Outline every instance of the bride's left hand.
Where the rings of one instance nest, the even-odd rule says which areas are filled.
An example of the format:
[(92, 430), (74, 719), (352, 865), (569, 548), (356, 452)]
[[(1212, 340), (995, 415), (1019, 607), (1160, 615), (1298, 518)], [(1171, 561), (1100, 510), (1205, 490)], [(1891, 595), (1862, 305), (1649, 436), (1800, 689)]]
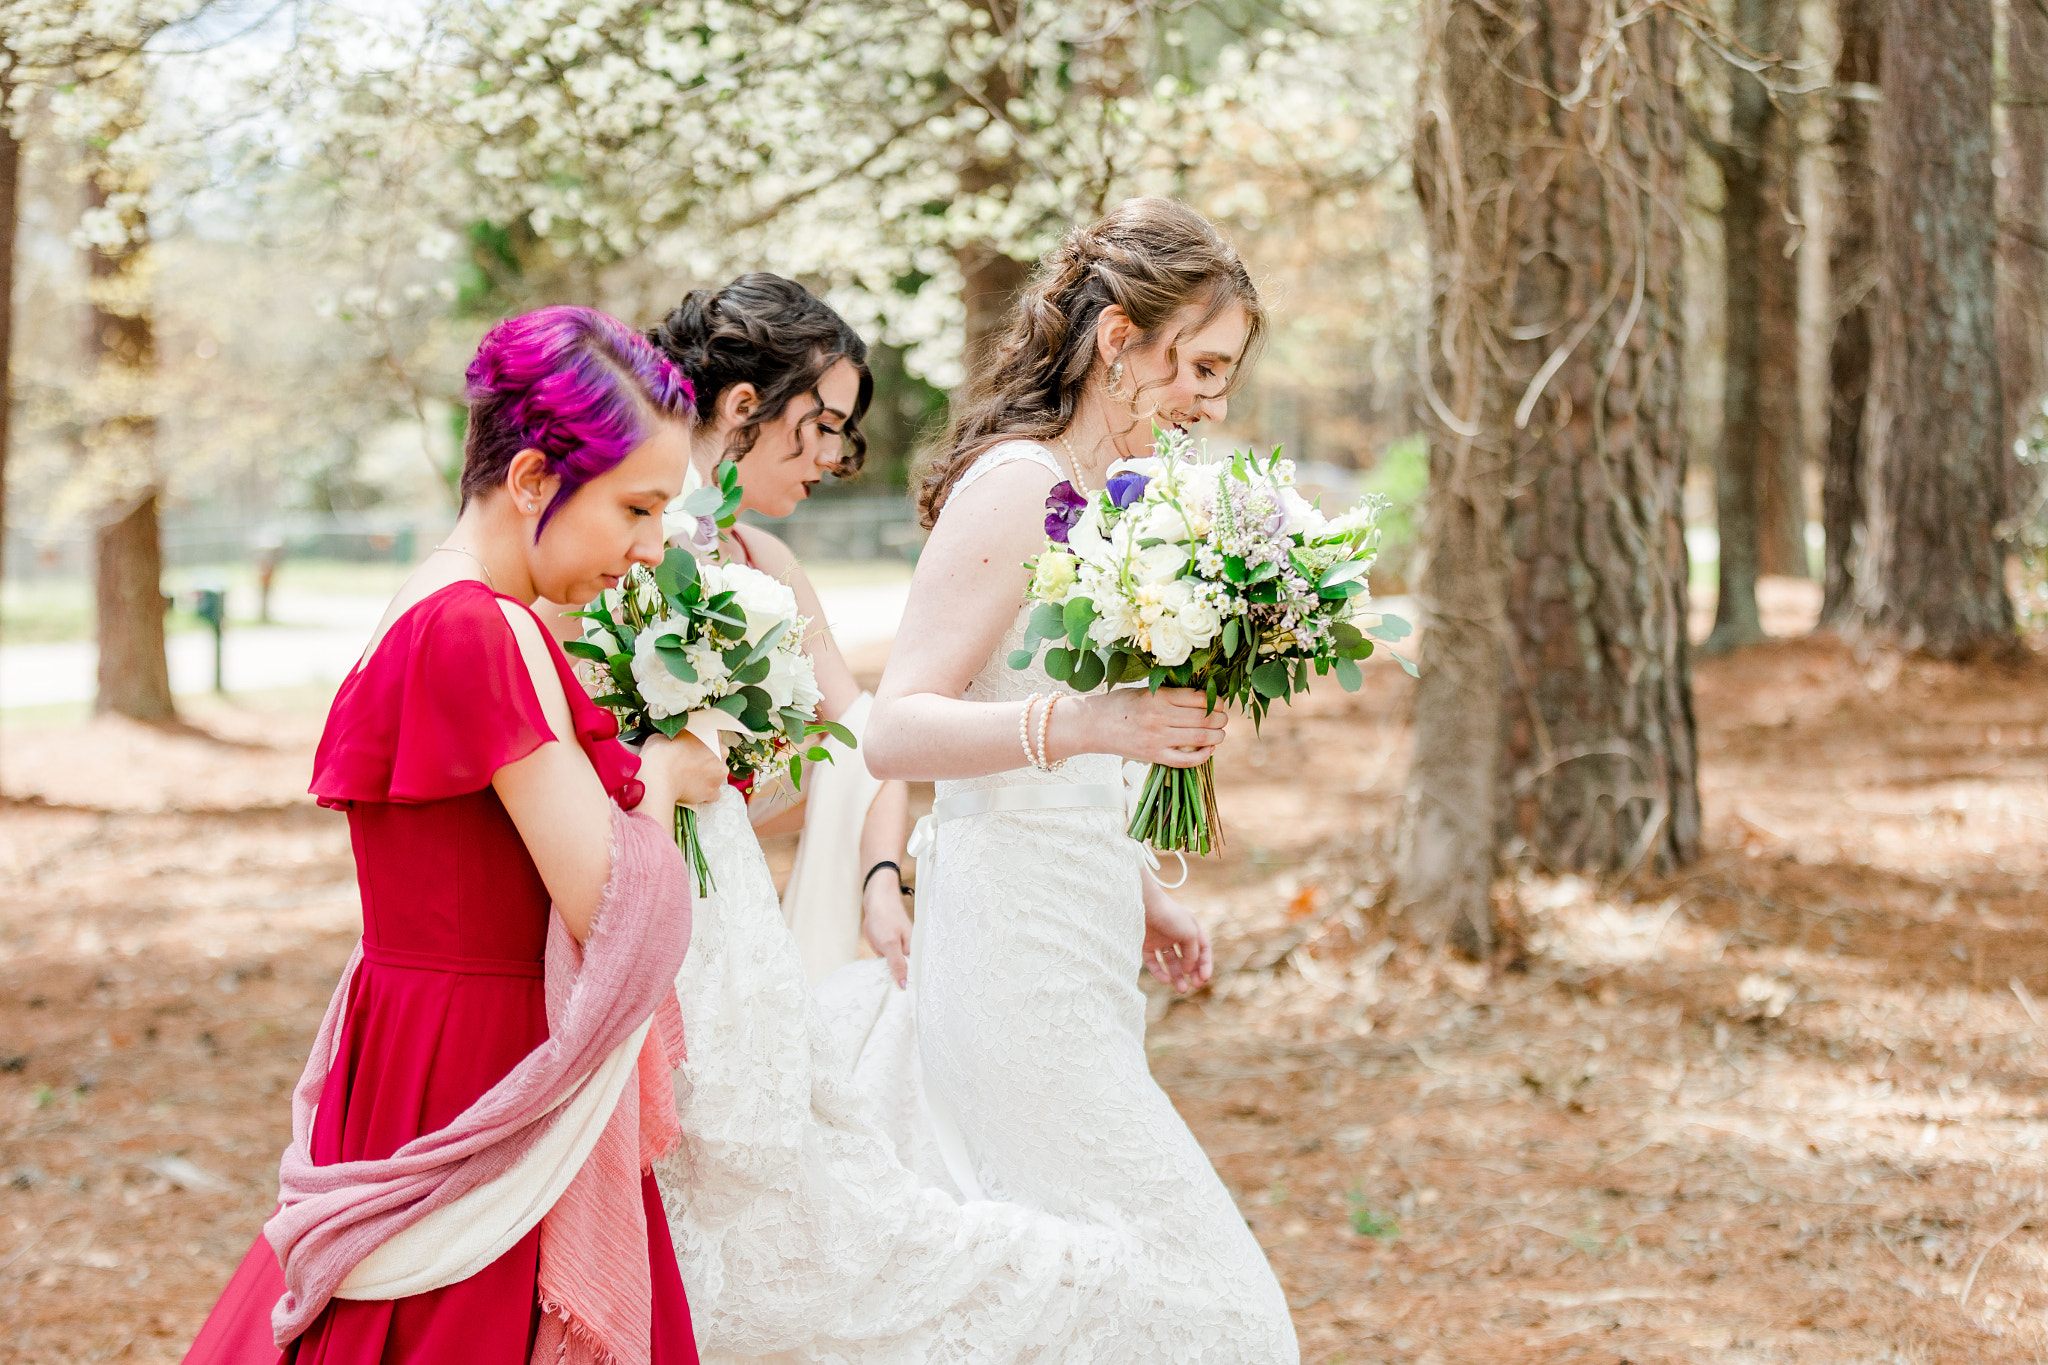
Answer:
[(1183, 993), (1205, 986), (1213, 974), (1213, 954), (1209, 936), (1194, 916), (1148, 876), (1145, 897), (1146, 932), (1143, 944), (1144, 964), (1155, 978)]

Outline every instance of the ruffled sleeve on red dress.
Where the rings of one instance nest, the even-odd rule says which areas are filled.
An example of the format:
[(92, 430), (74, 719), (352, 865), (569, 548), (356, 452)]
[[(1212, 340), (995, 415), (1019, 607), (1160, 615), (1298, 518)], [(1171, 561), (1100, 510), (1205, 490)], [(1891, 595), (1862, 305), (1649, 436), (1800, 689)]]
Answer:
[(323, 806), (338, 807), (353, 802), (424, 803), (472, 793), (489, 786), (495, 773), (557, 737), (546, 721), (516, 638), (494, 592), (479, 582), (464, 581), (434, 592), (403, 613), (339, 689), (318, 748), (311, 791)]

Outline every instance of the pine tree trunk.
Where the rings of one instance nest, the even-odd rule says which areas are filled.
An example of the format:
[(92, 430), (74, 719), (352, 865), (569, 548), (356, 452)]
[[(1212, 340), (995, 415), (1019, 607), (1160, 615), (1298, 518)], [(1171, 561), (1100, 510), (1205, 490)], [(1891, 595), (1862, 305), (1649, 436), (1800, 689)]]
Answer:
[[(1799, 269), (1795, 228), (1799, 192), (1797, 132), (1789, 111), (1775, 111), (1764, 158), (1765, 207), (1758, 234), (1760, 337), (1758, 487), (1758, 564), (1761, 574), (1803, 578), (1812, 576), (1806, 548), (1805, 433), (1800, 386)], [(1788, 20), (1775, 50), (1790, 58), (1797, 56), (1796, 6), (1785, 2), (1779, 7)]]
[(1434, 403), (1422, 413), (1430, 436), (1428, 488), (1418, 593), (1421, 610), (1414, 746), (1406, 792), (1399, 873), (1401, 899), (1423, 936), (1480, 957), (1495, 943), (1491, 890), (1500, 863), (1496, 836), (1504, 689), (1505, 559), (1503, 541), (1507, 483), (1516, 448), (1528, 439), (1514, 428), (1515, 381), (1491, 343), (1513, 313), (1515, 219), (1527, 212), (1510, 189), (1518, 172), (1517, 134), (1527, 116), (1508, 77), (1492, 58), (1514, 38), (1504, 19), (1470, 0), (1439, 0), (1425, 11), (1430, 28), (1421, 89), (1415, 177), (1429, 236), (1432, 298), (1426, 378)]
[(1676, 865), (1696, 853), (1699, 819), (1685, 615), (1678, 228), (1667, 207), (1678, 200), (1684, 133), (1675, 93), (1679, 27), (1655, 13), (1616, 35), (1612, 58), (1582, 78), (1580, 63), (1607, 11), (1579, 0), (1482, 5), (1476, 0), (1440, 0), (1430, 13), (1418, 158), (1435, 290), (1430, 338), (1432, 444), (1422, 665), (1401, 864), (1402, 899), (1455, 940), (1483, 948), (1493, 936), (1486, 887), (1503, 850), (1552, 868), (1616, 871)]
[[(1725, 186), (1723, 207), (1725, 360), (1721, 441), (1715, 464), (1719, 558), (1715, 624), (1705, 648), (1716, 653), (1764, 638), (1755, 591), (1759, 573), (1793, 571), (1804, 555), (1794, 547), (1803, 534), (1803, 500), (1799, 484), (1796, 264), (1785, 253), (1791, 239), (1786, 213), (1790, 184), (1789, 124), (1760, 78), (1740, 70), (1732, 73), (1728, 142), (1712, 149)], [(1785, 0), (1737, 0), (1733, 15), (1736, 34), (1752, 52), (1790, 56), (1796, 10)]]
[(1866, 555), (1857, 581), (1856, 620), (1861, 627), (1901, 646), (1951, 658), (2013, 647), (2014, 618), (1998, 535), (2006, 493), (1994, 299), (1995, 212), (1992, 0), (1890, 0), (1884, 17), (1877, 189), (1879, 292), (1873, 330), (1875, 357), (1868, 434)]
[[(5, 533), (7, 525), (7, 464), (11, 443), (11, 343), (15, 265), (15, 245), (19, 208), (18, 192), (21, 148), (6, 118), (0, 116), (0, 573), (4, 573)], [(9, 82), (0, 79), (0, 109), (5, 109), (12, 88)]]
[(1835, 170), (1835, 201), (1830, 215), (1829, 272), (1833, 325), (1828, 364), (1827, 434), (1822, 477), (1822, 513), (1824, 536), (1824, 594), (1820, 624), (1836, 627), (1853, 615), (1855, 577), (1864, 525), (1864, 421), (1872, 368), (1871, 314), (1876, 268), (1874, 129), (1881, 40), (1879, 0), (1835, 0), (1835, 19), (1841, 46), (1834, 75), (1834, 109), (1830, 144)]
[(2001, 183), (1998, 322), (2004, 409), (2002, 450), (2008, 459), (2008, 522), (2035, 513), (2041, 494), (2040, 471), (2020, 465), (2012, 457), (2013, 443), (2041, 413), (2044, 397), (2048, 397), (2048, 0), (2012, 0), (2008, 7), (2007, 69), (2011, 74), (2011, 91), (2006, 106), (2007, 153)]
[[(151, 723), (175, 717), (166, 661), (155, 448), (156, 426), (148, 395), (158, 361), (147, 286), (148, 222), (138, 202), (124, 199), (120, 215), (129, 235), (123, 245), (89, 249), (89, 299), (87, 353), (95, 363), (96, 401), (103, 409), (88, 437), (88, 455), (106, 492), (95, 533), (98, 675), (95, 713), (111, 712)], [(115, 190), (134, 192), (138, 184), (121, 169), (100, 166), (88, 180), (88, 200), (95, 207), (107, 207)]]

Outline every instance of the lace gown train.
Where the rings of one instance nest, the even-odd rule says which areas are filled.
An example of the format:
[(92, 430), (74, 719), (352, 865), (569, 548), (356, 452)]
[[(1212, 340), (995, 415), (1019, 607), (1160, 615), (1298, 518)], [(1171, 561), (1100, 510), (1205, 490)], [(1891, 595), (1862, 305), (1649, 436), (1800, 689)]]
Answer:
[(690, 954), (677, 981), (689, 1055), (674, 1084), (685, 1141), (656, 1171), (704, 1360), (914, 1365), (1121, 1361), (1122, 1326), (1112, 1309), (1132, 1251), (1110, 1230), (1010, 1205), (960, 1202), (907, 1171), (854, 1086), (848, 1061), (814, 998), (740, 796), (728, 791), (699, 824), (717, 888), (695, 904)]

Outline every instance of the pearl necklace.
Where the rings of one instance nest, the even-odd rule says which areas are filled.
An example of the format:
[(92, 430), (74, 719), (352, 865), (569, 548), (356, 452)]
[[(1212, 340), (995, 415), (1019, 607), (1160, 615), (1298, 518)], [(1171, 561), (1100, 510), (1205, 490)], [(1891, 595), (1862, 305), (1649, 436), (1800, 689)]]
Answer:
[(1082, 475), (1078, 459), (1075, 454), (1064, 433), (1055, 437), (1066, 454), (1076, 490), (1085, 496), (1092, 491)]

